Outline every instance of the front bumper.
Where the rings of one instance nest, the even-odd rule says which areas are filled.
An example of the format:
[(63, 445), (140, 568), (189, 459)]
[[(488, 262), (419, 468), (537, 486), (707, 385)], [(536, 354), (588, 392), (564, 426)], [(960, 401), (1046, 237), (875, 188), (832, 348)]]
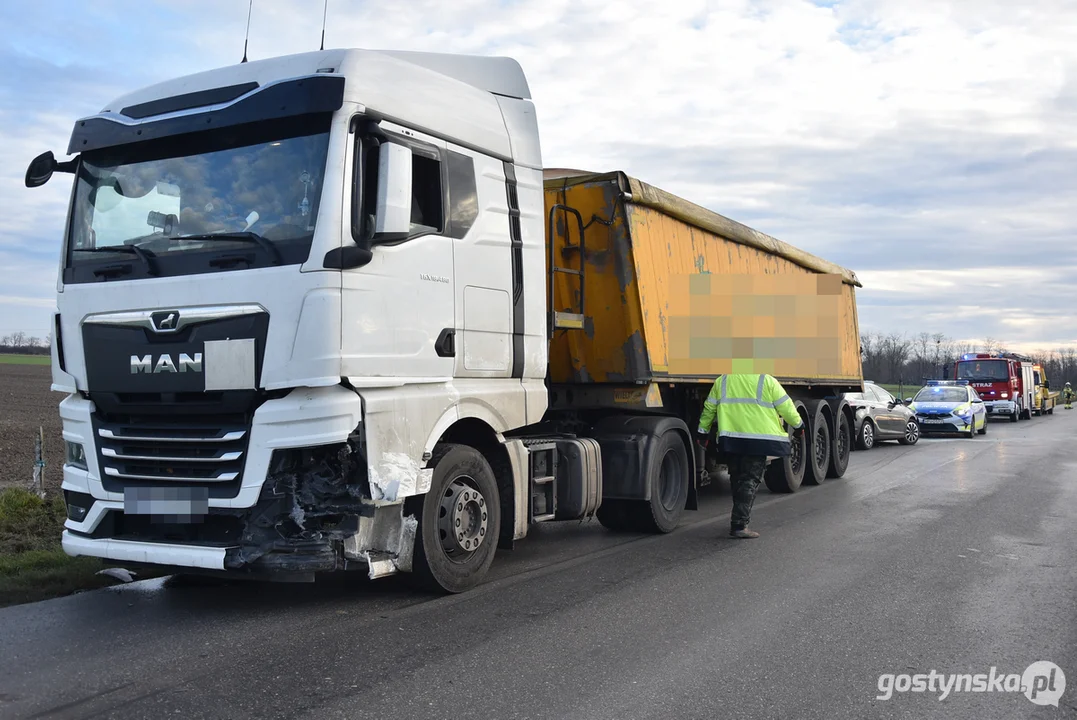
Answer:
[(969, 428), (973, 426), (974, 420), (974, 416), (970, 416), (967, 421), (957, 416), (923, 417), (918, 416), (917, 419), (921, 434), (941, 433), (963, 433), (968, 432)]
[(1011, 400), (994, 400), (985, 402), (984, 404), (988, 415), (1014, 415), (1017, 411), (1017, 405), (1015, 401)]
[(224, 570), (226, 549), (151, 542), (142, 542), (104, 538), (96, 539), (76, 534), (66, 529), (62, 535), (62, 546), (66, 554), (73, 556), (90, 556), (135, 563), (146, 563), (214, 570)]
[[(64, 465), (63, 490), (93, 499), (81, 520), (67, 519), (62, 540), (63, 549), (71, 556), (85, 555), (121, 561), (205, 569), (261, 569), (299, 572), (335, 569), (342, 560), (343, 536), (356, 533), (369, 487), (365, 486), (365, 462), (353, 453), (354, 434), (361, 421), (361, 398), (348, 388), (337, 386), (320, 388), (299, 388), (283, 398), (267, 400), (254, 413), (239, 492), (233, 497), (209, 497), (206, 521), (161, 529), (159, 516), (139, 514), (158, 510), (138, 510), (125, 514), (125, 493), (108, 491), (102, 483), (92, 421), (94, 402), (73, 394), (60, 403), (64, 439), (84, 445), (87, 468)], [(281, 535), (281, 521), (296, 516), (294, 533)], [(325, 477), (348, 478), (344, 483), (324, 482)], [(344, 465), (351, 473), (340, 473)]]

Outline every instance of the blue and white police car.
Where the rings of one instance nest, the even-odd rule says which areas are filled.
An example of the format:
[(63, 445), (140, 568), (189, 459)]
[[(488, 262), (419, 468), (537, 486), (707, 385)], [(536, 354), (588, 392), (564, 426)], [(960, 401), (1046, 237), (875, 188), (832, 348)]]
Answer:
[(950, 381), (933, 380), (927, 382), (910, 401), (909, 408), (914, 411), (921, 434), (942, 433), (959, 433), (973, 439), (976, 434), (987, 434), (987, 412), (984, 402), (975, 389), (970, 386), (967, 380)]

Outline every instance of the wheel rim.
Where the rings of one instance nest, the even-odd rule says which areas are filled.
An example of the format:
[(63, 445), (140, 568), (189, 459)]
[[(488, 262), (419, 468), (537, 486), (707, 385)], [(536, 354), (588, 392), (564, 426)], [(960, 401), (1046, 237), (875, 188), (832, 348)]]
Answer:
[(919, 433), (918, 425), (914, 421), (910, 421), (906, 427), (905, 437), (906, 441), (911, 443), (917, 441)]
[(466, 562), (482, 545), (485, 540), (488, 522), (488, 514), (484, 496), (477, 488), (473, 477), (461, 476), (452, 481), (447, 487), (440, 504), (438, 525), (442, 548), (449, 559), (455, 562)]
[(684, 474), (679, 457), (673, 448), (669, 448), (663, 458), (659, 474), (659, 499), (663, 508), (668, 511), (677, 510), (680, 481)]
[(817, 429), (815, 436), (814, 449), (815, 465), (819, 468), (825, 468), (828, 460), (828, 439), (822, 427)]
[(863, 432), (864, 438), (864, 444), (869, 448), (873, 446), (874, 436), (874, 431), (873, 427), (870, 422), (865, 423)]

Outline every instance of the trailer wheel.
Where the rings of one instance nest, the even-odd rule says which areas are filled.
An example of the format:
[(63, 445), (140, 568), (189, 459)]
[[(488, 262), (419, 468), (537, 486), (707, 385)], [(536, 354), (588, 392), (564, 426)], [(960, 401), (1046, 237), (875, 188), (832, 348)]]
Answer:
[(412, 583), (422, 589), (435, 592), (458, 593), (472, 588), (481, 583), (493, 560), (500, 531), (500, 502), (495, 477), (486, 459), (475, 449), (461, 445), (444, 444), (436, 447), (433, 458), (434, 470), (430, 489), (422, 498), (422, 506), (413, 555), (413, 571), (407, 576)]
[(825, 481), (830, 463), (831, 449), (831, 435), (826, 416), (823, 411), (824, 403), (820, 401), (815, 401), (807, 406), (810, 410), (810, 421), (806, 430), (810, 433), (804, 482), (810, 485), (821, 485)]
[(844, 410), (839, 409), (836, 415), (835, 429), (832, 440), (833, 444), (829, 467), (827, 473), (828, 478), (842, 478), (847, 470), (853, 444), (851, 427), (848, 416)]
[[(790, 455), (771, 462), (768, 466), (764, 476), (765, 483), (772, 492), (779, 493), (792, 493), (799, 489), (803, 481), (807, 463), (808, 432), (798, 437), (794, 436), (790, 437)], [(803, 403), (797, 402), (796, 407), (803, 420), (807, 417)]]

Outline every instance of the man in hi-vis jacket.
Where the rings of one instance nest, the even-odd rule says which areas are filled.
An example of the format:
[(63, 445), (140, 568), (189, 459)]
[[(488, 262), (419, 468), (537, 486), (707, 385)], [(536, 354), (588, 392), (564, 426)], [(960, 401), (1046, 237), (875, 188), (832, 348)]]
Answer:
[(698, 443), (707, 448), (712, 425), (717, 418), (717, 450), (726, 456), (730, 476), (733, 501), (730, 536), (736, 538), (757, 538), (760, 534), (747, 528), (757, 488), (763, 479), (767, 456), (785, 457), (790, 454), (791, 440), (779, 421), (780, 415), (798, 436), (803, 433), (803, 423), (793, 403), (779, 382), (769, 374), (727, 374), (717, 378), (705, 402), (698, 429)]

